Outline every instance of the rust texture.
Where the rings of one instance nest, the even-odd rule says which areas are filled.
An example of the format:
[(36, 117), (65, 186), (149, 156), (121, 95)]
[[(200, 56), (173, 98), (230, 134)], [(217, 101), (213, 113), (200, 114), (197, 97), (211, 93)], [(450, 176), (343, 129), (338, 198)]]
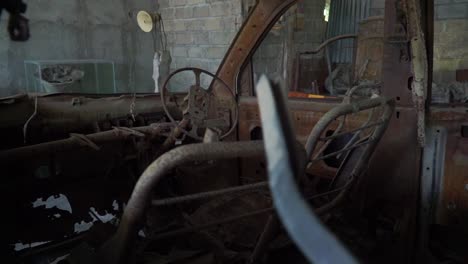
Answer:
[(137, 127), (130, 129), (116, 127), (111, 130), (87, 135), (75, 134), (71, 134), (70, 138), (33, 145), (8, 150), (0, 151), (0, 161), (5, 162), (23, 160), (38, 157), (47, 157), (52, 154), (58, 153), (84, 147), (89, 147), (95, 150), (99, 150), (99, 147), (95, 144), (99, 144), (127, 139), (133, 136), (143, 138), (153, 139), (161, 133), (165, 129), (170, 128), (172, 124), (167, 123), (163, 124), (159, 124), (143, 127)]
[[(130, 115), (130, 106), (134, 98), (132, 95), (117, 95), (113, 96), (74, 94), (62, 94), (40, 95), (29, 94), (31, 95), (19, 95), (12, 98), (5, 98), (0, 100), (0, 112), (9, 114), (0, 115), (0, 128), (4, 128), (16, 126), (23, 126), (33, 113), (35, 101), (37, 97), (37, 106), (38, 110), (37, 119), (41, 126), (50, 128), (50, 130), (74, 131), (82, 129), (84, 127), (91, 127), (95, 122)], [(143, 113), (154, 113), (163, 112), (163, 107), (161, 103), (159, 94), (150, 94), (146, 95), (136, 95), (134, 112), (138, 114)], [(180, 113), (172, 102), (168, 107), (178, 119), (180, 117)]]
[(412, 83), (413, 77), (410, 39), (412, 33), (408, 31), (407, 0), (387, 0), (385, 7), (384, 41), (384, 57), (382, 75), (382, 95), (396, 99), (397, 106), (387, 130), (370, 162), (369, 173), (375, 177), (369, 177), (364, 184), (367, 195), (366, 203), (369, 207), (378, 203), (379, 209), (399, 219), (399, 227), (396, 231), (399, 237), (398, 241), (385, 249), (382, 255), (382, 259), (390, 259), (394, 262), (410, 262), (414, 251), (415, 231), (417, 227), (417, 216), (418, 202), (421, 149), (418, 140), (418, 129), (416, 125), (420, 116), (413, 100)]
[(384, 17), (371, 17), (360, 22), (359, 27), (359, 32), (357, 40), (357, 48), (354, 64), (354, 80), (370, 80), (380, 82), (382, 77), (383, 58), (384, 38), (383, 34), (384, 28)]
[(456, 81), (459, 82), (468, 82), (468, 69), (460, 69), (456, 71)]
[(139, 227), (143, 221), (145, 212), (150, 204), (151, 193), (159, 181), (171, 170), (177, 166), (188, 162), (227, 159), (238, 158), (236, 157), (253, 158), (260, 157), (264, 155), (263, 141), (249, 141), (247, 142), (223, 142), (186, 145), (176, 148), (164, 154), (159, 158), (148, 166), (137, 182), (123, 214), (116, 235), (109, 240), (103, 247), (101, 252), (103, 260), (107, 263), (127, 263), (133, 240), (136, 238)]
[(441, 196), (441, 201), (440, 206), (437, 210), (436, 220), (438, 224), (449, 226), (468, 232), (468, 228), (466, 224), (468, 217), (468, 177), (466, 172), (468, 171), (468, 139), (462, 137), (461, 133), (460, 124), (457, 130), (451, 129), (449, 128), (447, 137), (444, 169), (443, 190)]
[[(188, 67), (179, 69), (171, 73), (165, 81), (160, 94), (161, 100), (161, 104), (167, 116), (174, 125), (174, 126), (178, 126), (167, 105), (166, 101), (166, 97), (174, 97), (170, 94), (165, 96), (165, 93), (169, 93), (168, 85), (171, 79), (176, 75), (183, 72), (193, 72), (195, 76), (195, 82), (190, 88), (187, 104), (181, 111), (185, 118), (189, 119), (191, 123), (191, 130), (189, 131), (184, 128), (180, 127), (179, 128), (184, 134), (195, 139), (202, 140), (202, 137), (197, 134), (197, 129), (200, 127), (205, 127), (214, 122), (220, 123), (224, 123), (230, 128), (226, 132), (219, 136), (221, 140), (227, 137), (235, 131), (237, 125), (238, 115), (238, 109), (235, 98), (236, 98), (235, 94), (224, 81), (215, 75), (203, 69), (192, 67)], [(227, 102), (217, 102), (214, 100), (215, 96), (212, 90), (221, 87), (230, 94), (230, 100)], [(202, 88), (201, 83), (201, 75), (202, 73), (213, 78), (212, 85), (206, 89)], [(216, 113), (215, 119), (209, 120), (208, 115), (209, 108)], [(215, 127), (215, 125), (211, 125), (211, 129)], [(229, 114), (225, 114), (226, 110)]]
[(445, 149), (445, 160), (443, 170), (442, 188), (440, 191), (440, 203), (436, 205), (436, 223), (457, 228), (468, 233), (468, 229), (465, 224), (468, 218), (468, 178), (466, 172), (468, 169), (468, 139), (463, 137), (462, 132), (462, 126), (468, 124), (468, 113), (465, 105), (455, 104), (446, 104), (444, 105), (432, 105), (429, 117), (429, 122), (435, 126), (440, 126), (446, 129), (447, 133), (447, 139)]
[(219, 77), (233, 90), (236, 85), (236, 80), (241, 69), (251, 54), (262, 39), (263, 35), (268, 32), (273, 25), (276, 19), (281, 15), (283, 11), (296, 2), (296, 0), (260, 0), (257, 3), (244, 24), (228, 50), (226, 55), (219, 68), (216, 75)]
[[(259, 0), (231, 45), (216, 75), (231, 91), (214, 86), (215, 95), (227, 98), (238, 88), (238, 118), (237, 129), (228, 139), (240, 142), (185, 145), (171, 150), (182, 135), (189, 121), (185, 119), (175, 127), (165, 122), (164, 107), (158, 94), (102, 96), (78, 94), (22, 95), (0, 99), (0, 112), (5, 113), (0, 116), (0, 129), (25, 126), (31, 134), (59, 132), (67, 136), (72, 133), (69, 138), (40, 143), (13, 149), (0, 151), (0, 161), (7, 163), (11, 160), (45, 160), (58, 153), (87, 148), (95, 155), (104, 143), (139, 138), (147, 140), (158, 139), (163, 130), (173, 128), (156, 151), (158, 159), (148, 167), (136, 185), (116, 235), (105, 246), (101, 252), (104, 259), (112, 263), (125, 262), (132, 248), (132, 243), (150, 205), (170, 205), (235, 192), (265, 187), (265, 162), (262, 141), (244, 142), (261, 139), (261, 123), (257, 100), (254, 96), (250, 57), (281, 14), (297, 1), (293, 0)], [(385, 18), (374, 18), (364, 22), (358, 39), (354, 75), (361, 76), (361, 69), (369, 69), (362, 77), (382, 82), (381, 96), (396, 100), (395, 112), (390, 116), (388, 128), (368, 163), (368, 175), (362, 182), (362, 208), (378, 207), (381, 212), (396, 219), (396, 240), (381, 252), (380, 258), (395, 263), (410, 263), (415, 250), (422, 148), (425, 144), (425, 130), (427, 125), (444, 126), (448, 131), (441, 203), (437, 210), (437, 223), (459, 227), (466, 230), (468, 203), (468, 179), (466, 175), (468, 155), (468, 140), (462, 136), (462, 126), (468, 124), (468, 113), (466, 104), (429, 105), (430, 97), (432, 47), (427, 46), (433, 36), (429, 35), (433, 13), (424, 14), (425, 7), (432, 11), (433, 4), (422, 5), (420, 0), (386, 0)], [(189, 162), (233, 158), (242, 157), (222, 169), (223, 177), (231, 173), (233, 183), (253, 184), (173, 198), (151, 201), (150, 195), (160, 179), (173, 169)], [(289, 99), (289, 110), (296, 139), (305, 145), (312, 130), (328, 112), (345, 101), (339, 98), (311, 99)], [(135, 118), (134, 114), (158, 114), (156, 125), (128, 127), (113, 124), (102, 132), (97, 124), (116, 118)], [(251, 217), (273, 212), (273, 207), (251, 213), (160, 234), (153, 240), (160, 240), (247, 217)], [(332, 131), (359, 129), (369, 116), (369, 111), (362, 111), (348, 116), (345, 122), (331, 121), (327, 128)], [(307, 172), (325, 179), (333, 179), (338, 171), (321, 160), (307, 167)], [(166, 110), (173, 116), (172, 121), (182, 119), (182, 111), (171, 101)], [(252, 262), (258, 260), (265, 250), (265, 242), (260, 242), (251, 258)], [(343, 192), (332, 202), (319, 209), (318, 213), (325, 212), (348, 194)], [(275, 230), (267, 223), (268, 230), (259, 241), (269, 241)], [(457, 72), (457, 80), (465, 80), (466, 70)], [(380, 60), (367, 65), (366, 55)], [(372, 35), (374, 27), (383, 29), (383, 34)], [(94, 133), (76, 132), (83, 129), (93, 129)], [(182, 100), (186, 94), (176, 94), (177, 100)], [(325, 146), (320, 141), (315, 148), (321, 149)], [(237, 119), (235, 115), (229, 117), (233, 122)], [(271, 215), (269, 223), (277, 220)], [(185, 185), (193, 184), (185, 178)], [(205, 181), (198, 185), (209, 185)], [(315, 141), (322, 135), (315, 135)]]
[(412, 65), (413, 75), (412, 87), (413, 102), (417, 112), (417, 138), (420, 146), (425, 147), (425, 131), (426, 127), (425, 124), (427, 90), (428, 82), (428, 61), (425, 37), (421, 19), (421, 7), (419, 1), (415, 0), (407, 0), (407, 11), (409, 31), (411, 37)]

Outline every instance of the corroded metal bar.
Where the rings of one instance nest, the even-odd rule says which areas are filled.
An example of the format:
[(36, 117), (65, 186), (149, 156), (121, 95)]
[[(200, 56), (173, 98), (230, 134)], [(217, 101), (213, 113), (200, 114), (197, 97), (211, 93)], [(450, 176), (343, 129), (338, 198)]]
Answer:
[(66, 139), (59, 140), (7, 150), (0, 151), (0, 162), (18, 161), (34, 157), (49, 156), (48, 154), (57, 153), (75, 149), (81, 147), (91, 147), (92, 144), (86, 144), (85, 140), (79, 139), (85, 137), (87, 141), (91, 142), (94, 144), (99, 144), (121, 140), (124, 140), (132, 136), (140, 136), (142, 134), (151, 138), (158, 135), (166, 128), (167, 128), (173, 125), (170, 123), (162, 123), (154, 125), (141, 127), (137, 127), (129, 129), (123, 129), (115, 128), (112, 130), (101, 132), (85, 135), (80, 135), (82, 137), (72, 136)]
[(134, 189), (123, 214), (116, 234), (108, 241), (104, 244), (99, 253), (101, 260), (105, 263), (127, 263), (131, 257), (130, 253), (139, 228), (144, 218), (145, 211), (151, 203), (150, 199), (152, 191), (160, 180), (169, 172), (176, 167), (189, 162), (238, 158), (240, 157), (247, 158), (264, 157), (264, 148), (263, 141), (247, 141), (245, 142), (222, 142), (195, 144), (181, 146), (166, 153), (150, 164), (139, 179)]
[(311, 51), (307, 51), (299, 53), (301, 55), (315, 54), (320, 52), (323, 49), (334, 42), (339, 40), (352, 38), (356, 38), (359, 37), (355, 34), (343, 34), (345, 35), (341, 35), (334, 37), (328, 39), (324, 42), (317, 48), (316, 49)]
[(245, 185), (228, 188), (200, 193), (171, 198), (156, 200), (152, 200), (152, 206), (167, 206), (180, 203), (209, 198), (235, 193), (254, 191), (261, 189), (265, 189), (265, 187), (268, 187), (268, 182), (264, 181), (265, 182), (260, 182), (252, 184)]
[(254, 250), (249, 259), (248, 263), (257, 263), (264, 255), (267, 250), (270, 243), (277, 235), (281, 229), (281, 224), (276, 214), (271, 214), (268, 220), (262, 233), (259, 238)]
[[(275, 210), (274, 206), (269, 208), (261, 209), (247, 213), (233, 216), (220, 220), (207, 223), (200, 225), (184, 228), (157, 234), (153, 237), (149, 238), (153, 241), (158, 241), (172, 238), (190, 233), (197, 232), (221, 225), (226, 224), (237, 221), (241, 219), (247, 218), (260, 215), (267, 213), (273, 213)], [(325, 205), (314, 210), (317, 215), (321, 216), (326, 214), (333, 210), (342, 200), (344, 196), (343, 191), (347, 189), (351, 184), (353, 180), (351, 179), (345, 186), (334, 190), (323, 193), (318, 194), (308, 197), (307, 196), (307, 200), (311, 200), (322, 197), (339, 192), (342, 192), (328, 204)]]
[(234, 216), (224, 219), (211, 222), (196, 226), (188, 227), (180, 229), (159, 234), (158, 234), (150, 240), (154, 241), (158, 241), (171, 238), (190, 233), (198, 232), (204, 230), (214, 227), (230, 223), (246, 218), (262, 215), (268, 213), (274, 212), (273, 206), (268, 208), (262, 209), (247, 213)]
[[(391, 99), (380, 97), (378, 98), (365, 100), (357, 102), (353, 102), (349, 104), (344, 104), (333, 109), (325, 114), (317, 124), (315, 125), (313, 130), (309, 136), (306, 145), (306, 150), (309, 157), (311, 156), (325, 128), (326, 128), (336, 119), (344, 115), (350, 114), (369, 109), (374, 108), (381, 106), (384, 106), (384, 112), (381, 117), (381, 121), (388, 122), (393, 112), (395, 102)], [(385, 123), (379, 126), (375, 129), (387, 128)], [(380, 138), (375, 139), (380, 141)], [(383, 135), (377, 134), (381, 137)]]

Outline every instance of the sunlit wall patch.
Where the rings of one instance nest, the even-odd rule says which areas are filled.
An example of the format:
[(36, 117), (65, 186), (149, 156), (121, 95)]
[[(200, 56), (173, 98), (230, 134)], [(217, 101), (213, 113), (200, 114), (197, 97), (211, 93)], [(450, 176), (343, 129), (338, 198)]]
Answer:
[(326, 0), (324, 9), (323, 13), (324, 17), (324, 19), (327, 23), (329, 21), (330, 7), (330, 1), (332, 0)]

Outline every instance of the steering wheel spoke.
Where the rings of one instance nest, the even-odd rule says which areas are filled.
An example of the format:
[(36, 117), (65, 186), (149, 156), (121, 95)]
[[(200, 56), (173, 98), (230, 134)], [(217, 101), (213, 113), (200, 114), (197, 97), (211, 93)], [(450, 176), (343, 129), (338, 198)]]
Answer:
[[(176, 97), (167, 88), (170, 80), (177, 74), (186, 71), (192, 71), (195, 76), (195, 83), (190, 86), (187, 96), (184, 99), (184, 104), (180, 107), (175, 99), (176, 105), (183, 114), (183, 118), (190, 120), (191, 128), (189, 131), (179, 127), (183, 133), (190, 137), (201, 141), (204, 137), (197, 135), (201, 128), (208, 128), (208, 127), (222, 131), (226, 130), (226, 123), (228, 124), (228, 130), (219, 138), (223, 139), (233, 132), (237, 124), (238, 108), (235, 100), (235, 96), (233, 92), (222, 79), (211, 73), (205, 70), (197, 68), (182, 68), (171, 73), (165, 82), (161, 91), (161, 99), (163, 107), (170, 121), (177, 125), (176, 121), (168, 110), (166, 103), (167, 94)], [(212, 87), (219, 83), (226, 89), (228, 90), (231, 95), (232, 104), (227, 103), (217, 107), (235, 108), (234, 109), (232, 117), (228, 116), (226, 122), (220, 122), (219, 120), (209, 118), (212, 104), (219, 105), (216, 101), (215, 89)], [(205, 90), (201, 85), (201, 74), (203, 73), (213, 78), (210, 86)], [(216, 112), (214, 116), (219, 116)]]
[(195, 75), (195, 85), (199, 87), (201, 87), (201, 73), (203, 72), (198, 69), (192, 69), (192, 70)]

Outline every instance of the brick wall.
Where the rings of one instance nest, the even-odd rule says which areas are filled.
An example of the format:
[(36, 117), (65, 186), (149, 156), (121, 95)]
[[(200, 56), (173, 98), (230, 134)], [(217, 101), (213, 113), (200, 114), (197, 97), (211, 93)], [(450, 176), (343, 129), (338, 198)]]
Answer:
[(468, 69), (468, 0), (435, 0), (435, 17), (434, 62), (434, 82), (438, 84), (446, 84), (455, 81), (455, 70), (460, 69)]
[[(179, 68), (192, 66), (201, 68), (209, 71), (215, 73), (228, 48), (240, 27), (242, 22), (241, 0), (158, 0), (160, 12), (164, 21), (168, 42), (168, 47), (171, 52), (172, 58), (171, 71)], [(171, 84), (173, 89), (184, 90), (187, 83), (191, 83), (193, 77), (186, 75), (178, 75)]]

